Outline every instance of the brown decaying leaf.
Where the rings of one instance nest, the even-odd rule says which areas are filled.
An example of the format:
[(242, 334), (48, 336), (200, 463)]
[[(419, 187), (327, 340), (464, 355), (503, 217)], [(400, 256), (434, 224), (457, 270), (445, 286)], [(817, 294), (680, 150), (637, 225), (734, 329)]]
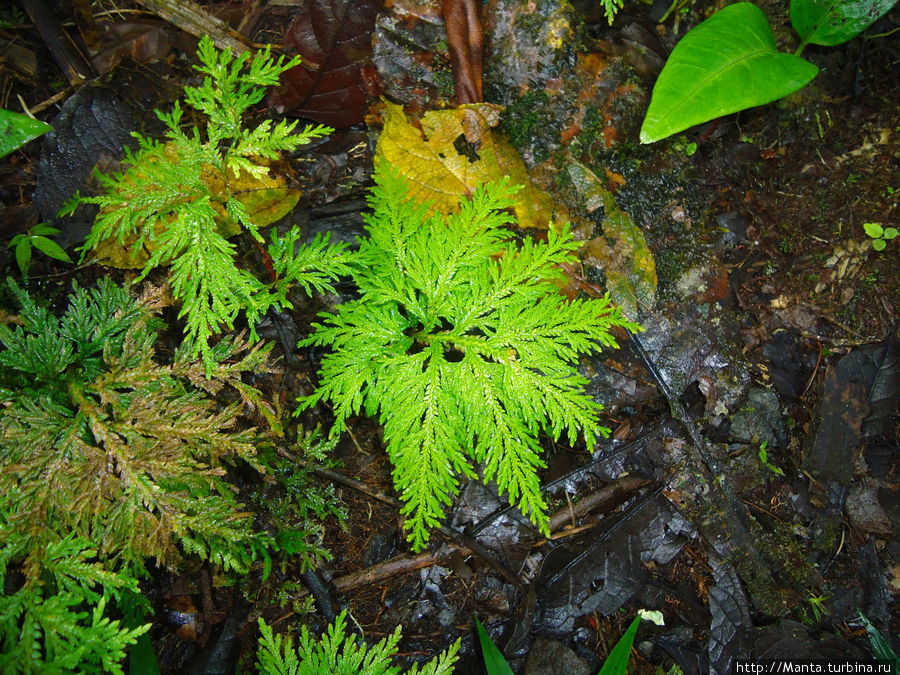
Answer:
[(113, 24), (109, 27), (104, 38), (103, 49), (92, 58), (91, 63), (99, 73), (108, 73), (126, 55), (141, 63), (163, 60), (169, 52), (170, 42), (166, 28), (163, 24), (135, 21)]
[(340, 128), (361, 122), (368, 105), (368, 91), (361, 70), (370, 64), (372, 31), (383, 0), (310, 0), (299, 10), (282, 43), (287, 48), (300, 54), (303, 63), (282, 76), (282, 86), (269, 94), (268, 103), (281, 113), (292, 113)]

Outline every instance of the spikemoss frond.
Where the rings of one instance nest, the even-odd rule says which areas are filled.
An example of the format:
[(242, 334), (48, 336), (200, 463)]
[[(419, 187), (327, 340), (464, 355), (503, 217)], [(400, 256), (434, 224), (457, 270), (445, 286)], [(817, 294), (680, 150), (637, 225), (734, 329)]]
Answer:
[(290, 152), (331, 130), (321, 125), (296, 130), (297, 123), (263, 121), (251, 129), (243, 128), (244, 114), (264, 97), (264, 88), (277, 84), (279, 75), (299, 63), (299, 59), (273, 58), (268, 48), (254, 55), (217, 51), (208, 36), (200, 41), (197, 70), (205, 77), (198, 87), (185, 87), (185, 102), (206, 116), (205, 128), (182, 129), (183, 110), (177, 101), (170, 113), (156, 112), (167, 129), (165, 143), (136, 134), (138, 150), (125, 149), (124, 163), (129, 167), (124, 173), (97, 176), (102, 192), (96, 196), (74, 198), (62, 211), (69, 214), (80, 204), (94, 204), (101, 208), (85, 243), (82, 258), (112, 238), (130, 250), (132, 258), (142, 257), (140, 280), (157, 267), (168, 267), (173, 295), (182, 303), (180, 316), (185, 320), (187, 341), (193, 355), (201, 354), (208, 371), (213, 368), (211, 340), (232, 327), (239, 312), (246, 311), (252, 324), (271, 307), (290, 307), (286, 296), (290, 286), (298, 285), (307, 290), (329, 290), (333, 281), (346, 271), (346, 246), (316, 239), (307, 250), (298, 241), (300, 231), (293, 227), (285, 238), (290, 248), (273, 234), (273, 256), (278, 264), (279, 277), (270, 283), (236, 264), (237, 251), (226, 225), (234, 225), (262, 243), (259, 219), (240, 202), (236, 182), (246, 172), (258, 181), (269, 178), (269, 162), (284, 152)]
[[(401, 675), (400, 668), (391, 666), (391, 660), (396, 654), (402, 631), (398, 626), (392, 634), (371, 646), (360, 644), (346, 633), (346, 612), (342, 612), (319, 639), (314, 639), (305, 625), (302, 629), (296, 649), (291, 638), (275, 634), (262, 618), (258, 619), (261, 635), (257, 657), (257, 666), (261, 675), (318, 675), (325, 672), (334, 675)], [(406, 671), (406, 675), (450, 675), (458, 656), (460, 641), (458, 640), (446, 650), (426, 664), (420, 672), (418, 665)]]
[(579, 354), (616, 343), (610, 332), (616, 326), (638, 331), (607, 298), (566, 302), (558, 291), (563, 275), (560, 266), (574, 261), (576, 245), (566, 227), (549, 230), (545, 244), (528, 240), (517, 246), (506, 227), (516, 190), (503, 182), (484, 186), (453, 215), (429, 214), (428, 206), (408, 200), (404, 181), (389, 171), (381, 171), (370, 201), (373, 211), (367, 218), (369, 237), (362, 241), (353, 273), (362, 297), (339, 306), (334, 314), (326, 314), (305, 343), (333, 348), (323, 359), (318, 389), (300, 402), (304, 408), (324, 399), (332, 404), (336, 418), (333, 434), (343, 429), (348, 417), (364, 410), (382, 423), (396, 488), (405, 503), (406, 526), (414, 549), (422, 548), (457, 491), (459, 476), (475, 476), (476, 465), (546, 534), (546, 505), (540, 493), (538, 470), (544, 466), (538, 436), (543, 430), (556, 439), (565, 432), (572, 443), (580, 431), (591, 446), (598, 435), (609, 433), (599, 422), (600, 407), (584, 391), (585, 380), (576, 369)]

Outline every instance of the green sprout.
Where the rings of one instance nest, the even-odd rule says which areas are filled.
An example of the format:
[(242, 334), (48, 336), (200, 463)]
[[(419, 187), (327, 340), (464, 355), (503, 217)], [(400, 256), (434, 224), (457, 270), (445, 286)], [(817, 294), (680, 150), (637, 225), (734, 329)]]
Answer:
[(764, 441), (760, 446), (759, 451), (759, 457), (761, 464), (774, 474), (780, 476), (784, 476), (784, 472), (780, 467), (776, 466), (768, 461), (767, 448), (768, 441)]
[(872, 243), (874, 250), (881, 251), (886, 248), (886, 242), (897, 237), (900, 233), (895, 227), (890, 227), (884, 228), (880, 223), (866, 222), (863, 227), (867, 235), (873, 240)]
[(14, 248), (16, 261), (21, 271), (23, 276), (27, 275), (32, 256), (32, 250), (35, 248), (46, 255), (56, 260), (72, 263), (71, 259), (62, 247), (46, 235), (56, 235), (59, 230), (44, 223), (40, 223), (29, 229), (27, 233), (21, 233), (14, 236), (7, 245), (8, 248)]

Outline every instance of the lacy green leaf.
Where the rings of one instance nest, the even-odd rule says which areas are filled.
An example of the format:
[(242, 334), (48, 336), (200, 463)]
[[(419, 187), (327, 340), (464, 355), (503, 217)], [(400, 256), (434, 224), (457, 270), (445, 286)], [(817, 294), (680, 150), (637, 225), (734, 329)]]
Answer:
[(238, 267), (236, 245), (228, 239), (240, 228), (258, 242), (263, 242), (256, 217), (241, 203), (237, 180), (246, 172), (268, 188), (269, 162), (285, 151), (290, 152), (331, 130), (322, 125), (296, 130), (297, 121), (273, 123), (267, 120), (248, 130), (242, 124), (247, 111), (262, 100), (265, 87), (277, 84), (279, 75), (299, 63), (299, 59), (273, 58), (268, 48), (254, 55), (217, 51), (207, 36), (200, 41), (197, 70), (204, 76), (199, 87), (185, 87), (185, 102), (206, 117), (205, 128), (182, 129), (183, 110), (177, 101), (169, 113), (156, 112), (166, 127), (166, 143), (136, 134), (138, 150), (125, 149), (125, 173), (97, 176), (103, 193), (87, 197), (77, 195), (62, 211), (69, 214), (80, 204), (95, 204), (101, 208), (82, 250), (82, 257), (114, 240), (129, 251), (134, 265), (142, 269), (138, 282), (156, 267), (168, 267), (173, 295), (182, 303), (180, 317), (185, 320), (186, 339), (193, 355), (201, 354), (209, 372), (214, 368), (211, 340), (232, 327), (239, 312), (246, 311), (252, 324), (271, 306), (288, 307), (287, 290), (294, 283), (308, 290), (331, 290), (331, 282), (344, 272), (347, 256), (344, 245), (328, 246), (324, 240), (316, 240), (308, 253), (298, 241), (299, 233), (290, 234), (291, 250), (278, 249), (273, 256), (281, 260), (280, 276), (269, 282), (261, 280), (254, 271)]
[[(333, 675), (400, 675), (401, 668), (390, 666), (402, 634), (399, 625), (391, 635), (371, 646), (357, 643), (354, 638), (346, 636), (346, 612), (342, 612), (328, 628), (325, 634), (318, 639), (313, 638), (306, 626), (302, 627), (299, 643), (296, 649), (289, 637), (274, 635), (272, 629), (260, 617), (259, 622), (261, 634), (257, 656), (257, 666), (261, 675), (319, 675), (324, 672)], [(453, 672), (460, 644), (459, 639), (441, 654), (428, 662), (420, 672), (418, 665), (404, 672), (408, 675), (448, 675)]]
[(402, 510), (414, 550), (423, 547), (457, 492), (460, 476), (475, 477), (480, 467), (485, 481), (496, 480), (501, 491), (545, 533), (547, 529), (547, 506), (540, 493), (538, 470), (544, 466), (538, 435), (544, 431), (557, 440), (564, 432), (572, 443), (581, 432), (590, 448), (597, 436), (608, 433), (599, 423), (600, 407), (584, 392), (585, 379), (577, 371), (578, 356), (602, 346), (616, 346), (610, 331), (614, 326), (640, 330), (606, 299), (565, 301), (558, 289), (564, 278), (559, 265), (575, 261), (575, 248), (567, 227), (550, 229), (544, 244), (527, 239), (519, 246), (506, 226), (516, 190), (503, 182), (483, 186), (452, 215), (430, 214), (430, 206), (409, 200), (405, 181), (390, 171), (379, 171), (370, 201), (373, 211), (367, 217), (369, 237), (363, 240), (351, 272), (362, 297), (339, 306), (334, 314), (323, 314), (312, 335), (301, 343), (331, 347), (322, 360), (319, 385), (313, 394), (301, 400), (301, 409), (328, 400), (336, 416), (333, 434), (345, 429), (347, 418), (362, 411), (379, 418), (392, 465), (394, 485), (405, 503)]

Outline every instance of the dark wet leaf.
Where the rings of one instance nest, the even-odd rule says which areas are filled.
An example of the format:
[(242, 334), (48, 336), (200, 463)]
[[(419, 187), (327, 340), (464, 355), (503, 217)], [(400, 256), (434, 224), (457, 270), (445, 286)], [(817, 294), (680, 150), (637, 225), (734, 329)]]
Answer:
[(897, 333), (898, 327), (886, 342), (881, 356), (876, 358), (878, 370), (876, 374), (869, 393), (870, 412), (865, 421), (863, 428), (865, 436), (869, 438), (882, 435), (888, 436), (892, 427), (891, 418), (900, 405), (900, 337)]
[(708, 650), (709, 650), (710, 672), (729, 673), (731, 669), (733, 659), (740, 655), (740, 644), (744, 632), (752, 626), (747, 599), (734, 568), (726, 563), (720, 563), (711, 558), (710, 563), (712, 568), (715, 585), (709, 589), (709, 606), (712, 617)]
[(891, 412), (896, 409), (898, 394), (898, 369), (896, 339), (890, 339), (886, 344), (869, 345), (853, 350), (827, 371), (823, 385), (817, 428), (808, 449), (804, 455), (802, 468), (818, 480), (833, 480), (849, 487), (854, 475), (856, 454), (864, 439), (863, 424), (865, 420), (867, 432), (877, 435), (882, 428), (889, 428)]
[(524, 674), (529, 675), (543, 675), (547, 673), (563, 673), (567, 675), (592, 675), (596, 670), (590, 668), (586, 660), (581, 657), (574, 651), (559, 641), (539, 636), (534, 642), (528, 654)]
[(368, 106), (368, 93), (364, 83), (363, 68), (371, 64), (371, 40), (377, 14), (383, 4), (382, 0), (311, 0), (302, 6), (284, 37), (283, 44), (289, 49), (299, 53), (303, 61), (301, 65), (285, 73), (282, 77), (283, 86), (269, 95), (268, 103), (282, 113), (291, 113), (341, 128), (361, 122)]
[(709, 673), (708, 656), (707, 651), (685, 641), (691, 635), (685, 636), (685, 631), (676, 629), (671, 630), (671, 636), (656, 636), (652, 638), (653, 643), (671, 657), (673, 661), (679, 665), (684, 675), (699, 675)]
[(801, 397), (811, 370), (808, 366), (802, 346), (794, 332), (786, 330), (781, 330), (774, 333), (771, 338), (763, 347), (763, 354), (768, 362), (767, 370), (774, 386), (780, 396), (785, 397), (790, 400), (796, 400)]
[(611, 524), (603, 535), (590, 535), (590, 540), (561, 546), (551, 552), (544, 561), (538, 585), (539, 600), (545, 611), (545, 621), (556, 629), (576, 617), (596, 610), (603, 614), (614, 612), (632, 597), (645, 584), (646, 572), (640, 560), (652, 560), (664, 565), (677, 554), (693, 534), (693, 528), (680, 516), (666, 499), (655, 492), (637, 501), (617, 522)]
[(833, 634), (816, 632), (806, 625), (790, 619), (782, 618), (775, 624), (749, 630), (746, 645), (746, 655), (759, 659), (831, 659), (862, 658), (866, 655), (853, 644)]
[(87, 179), (102, 153), (117, 157), (121, 154), (122, 147), (131, 140), (130, 132), (136, 128), (134, 108), (107, 89), (88, 85), (82, 87), (66, 101), (53, 123), (54, 130), (43, 139), (43, 151), (38, 164), (37, 179), (34, 202), (40, 210), (42, 219), (52, 221), (61, 207)]

